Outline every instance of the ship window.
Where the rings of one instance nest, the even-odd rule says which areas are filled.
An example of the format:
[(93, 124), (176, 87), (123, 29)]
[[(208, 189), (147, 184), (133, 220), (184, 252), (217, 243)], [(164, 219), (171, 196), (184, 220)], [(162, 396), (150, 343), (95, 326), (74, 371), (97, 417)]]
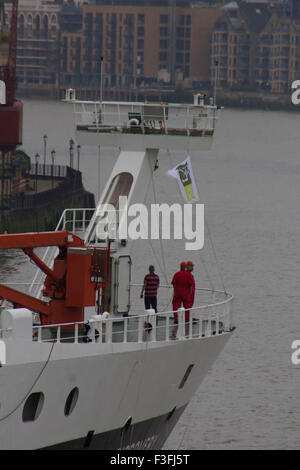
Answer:
[(22, 418), (24, 422), (33, 421), (35, 421), (39, 416), (42, 410), (42, 409), (44, 402), (44, 394), (41, 392), (35, 392), (37, 393), (32, 393), (27, 399), (24, 406), (23, 411)]
[(190, 364), (192, 365), (189, 365), (180, 383), (179, 388), (180, 389), (182, 389), (184, 386), (194, 366), (194, 364)]
[(78, 399), (79, 393), (79, 389), (76, 387), (72, 389), (67, 398), (65, 405), (64, 413), (67, 417), (68, 416), (71, 414), (75, 407)]

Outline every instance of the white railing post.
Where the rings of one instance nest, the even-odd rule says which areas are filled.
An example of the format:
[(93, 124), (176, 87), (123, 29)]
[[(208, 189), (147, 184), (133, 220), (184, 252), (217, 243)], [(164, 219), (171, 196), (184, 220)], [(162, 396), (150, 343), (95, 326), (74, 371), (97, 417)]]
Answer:
[(78, 323), (76, 323), (74, 329), (74, 343), (77, 344), (78, 342), (78, 327), (79, 327)]
[(193, 335), (192, 327), (193, 329), (193, 322), (192, 313), (190, 310), (189, 319), (189, 339), (192, 339)]
[(61, 328), (60, 324), (57, 328), (57, 341), (59, 344), (61, 337)]
[(123, 333), (123, 343), (127, 343), (128, 327), (128, 317), (124, 317), (123, 321), (124, 326)]
[(143, 316), (139, 316), (138, 321), (138, 343), (142, 343), (143, 341), (144, 325), (145, 317)]
[(185, 309), (182, 307), (178, 309), (178, 334), (177, 332), (179, 340), (180, 339), (184, 339), (185, 335)]
[(170, 317), (168, 313), (166, 316), (166, 325), (165, 329), (166, 327), (165, 336), (165, 340), (168, 341), (170, 340), (169, 328), (170, 326)]
[(106, 320), (106, 342), (108, 343), (112, 343), (112, 320), (110, 319), (108, 320)]
[(42, 327), (38, 327), (38, 342), (41, 342), (42, 340)]
[(157, 319), (156, 314), (154, 309), (150, 309), (146, 311), (149, 316), (149, 323), (150, 323), (152, 327), (150, 333), (150, 341), (155, 342), (156, 340), (156, 321)]

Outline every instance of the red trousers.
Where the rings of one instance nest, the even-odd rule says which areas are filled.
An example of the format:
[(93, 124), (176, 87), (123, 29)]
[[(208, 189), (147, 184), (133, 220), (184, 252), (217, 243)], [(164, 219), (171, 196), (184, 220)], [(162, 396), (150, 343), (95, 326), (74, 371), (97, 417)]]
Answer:
[[(174, 323), (178, 325), (178, 315), (177, 310), (182, 306), (186, 309), (190, 308), (193, 306), (192, 305), (189, 292), (180, 292), (176, 293), (175, 291), (173, 299)], [(189, 314), (189, 310), (185, 310), (185, 322), (189, 322), (190, 315)]]

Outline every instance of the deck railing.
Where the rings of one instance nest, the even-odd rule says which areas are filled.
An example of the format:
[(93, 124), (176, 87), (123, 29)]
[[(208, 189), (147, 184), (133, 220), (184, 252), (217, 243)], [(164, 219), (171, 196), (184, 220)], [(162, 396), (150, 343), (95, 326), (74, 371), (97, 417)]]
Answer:
[(155, 133), (170, 134), (179, 131), (203, 131), (204, 135), (213, 133), (215, 125), (216, 115), (217, 110), (215, 106), (196, 106), (188, 104), (151, 104), (141, 103), (105, 102), (78, 101), (74, 102), (76, 129), (86, 129), (104, 132), (112, 132), (126, 132), (127, 128), (129, 132), (139, 131), (142, 133)]
[(174, 311), (165, 312), (156, 314), (153, 310), (147, 310), (143, 315), (120, 317), (113, 317), (107, 313), (93, 317), (87, 322), (82, 322), (52, 325), (33, 325), (33, 340), (39, 342), (80, 343), (99, 343), (103, 344), (120, 343), (137, 343), (166, 341), (201, 338), (220, 335), (233, 330), (232, 311), (233, 296), (228, 293), (218, 291), (221, 301), (190, 309), (189, 321), (185, 323), (185, 308), (178, 309), (178, 324), (174, 324)]

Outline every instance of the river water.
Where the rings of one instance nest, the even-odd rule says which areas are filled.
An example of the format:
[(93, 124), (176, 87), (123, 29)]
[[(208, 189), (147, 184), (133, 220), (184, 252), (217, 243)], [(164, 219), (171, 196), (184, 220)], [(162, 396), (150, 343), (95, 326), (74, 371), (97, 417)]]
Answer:
[[(299, 383), (300, 368), (291, 364), (292, 342), (300, 337), (300, 297), (299, 290), (300, 268), (300, 215), (299, 198), (300, 186), (299, 117), (297, 113), (226, 109), (221, 112), (213, 148), (210, 152), (191, 155), (201, 201), (205, 204), (205, 214), (219, 262), (215, 263), (209, 237), (205, 241), (205, 246), (201, 254), (184, 253), (183, 249), (169, 242), (163, 243), (163, 254), (153, 259), (160, 249), (136, 242), (133, 256), (136, 267), (133, 282), (140, 282), (148, 265), (154, 262), (161, 277), (169, 279), (181, 260), (189, 258), (195, 261), (195, 276), (198, 287), (222, 287), (221, 270), (226, 288), (235, 295), (235, 321), (237, 329), (191, 402), (166, 444), (165, 449), (299, 449), (300, 416)], [(43, 159), (43, 134), (47, 134), (47, 162), (52, 149), (56, 149), (56, 163), (68, 164), (69, 138), (74, 138), (72, 108), (62, 103), (24, 100), (24, 150), (33, 156), (38, 152)], [(80, 167), (83, 172), (85, 187), (97, 196), (116, 158), (116, 152), (109, 149), (101, 149), (99, 165), (98, 149), (87, 147), (81, 149)], [(184, 159), (185, 155), (173, 152), (171, 158), (161, 151), (160, 158), (160, 173), (155, 174), (158, 202), (173, 202), (180, 201), (177, 183), (164, 175), (167, 170)], [(0, 280), (27, 281), (33, 272), (32, 266), (26, 263), (23, 256), (14, 252), (1, 257)], [(165, 271), (162, 260), (167, 260)]]

